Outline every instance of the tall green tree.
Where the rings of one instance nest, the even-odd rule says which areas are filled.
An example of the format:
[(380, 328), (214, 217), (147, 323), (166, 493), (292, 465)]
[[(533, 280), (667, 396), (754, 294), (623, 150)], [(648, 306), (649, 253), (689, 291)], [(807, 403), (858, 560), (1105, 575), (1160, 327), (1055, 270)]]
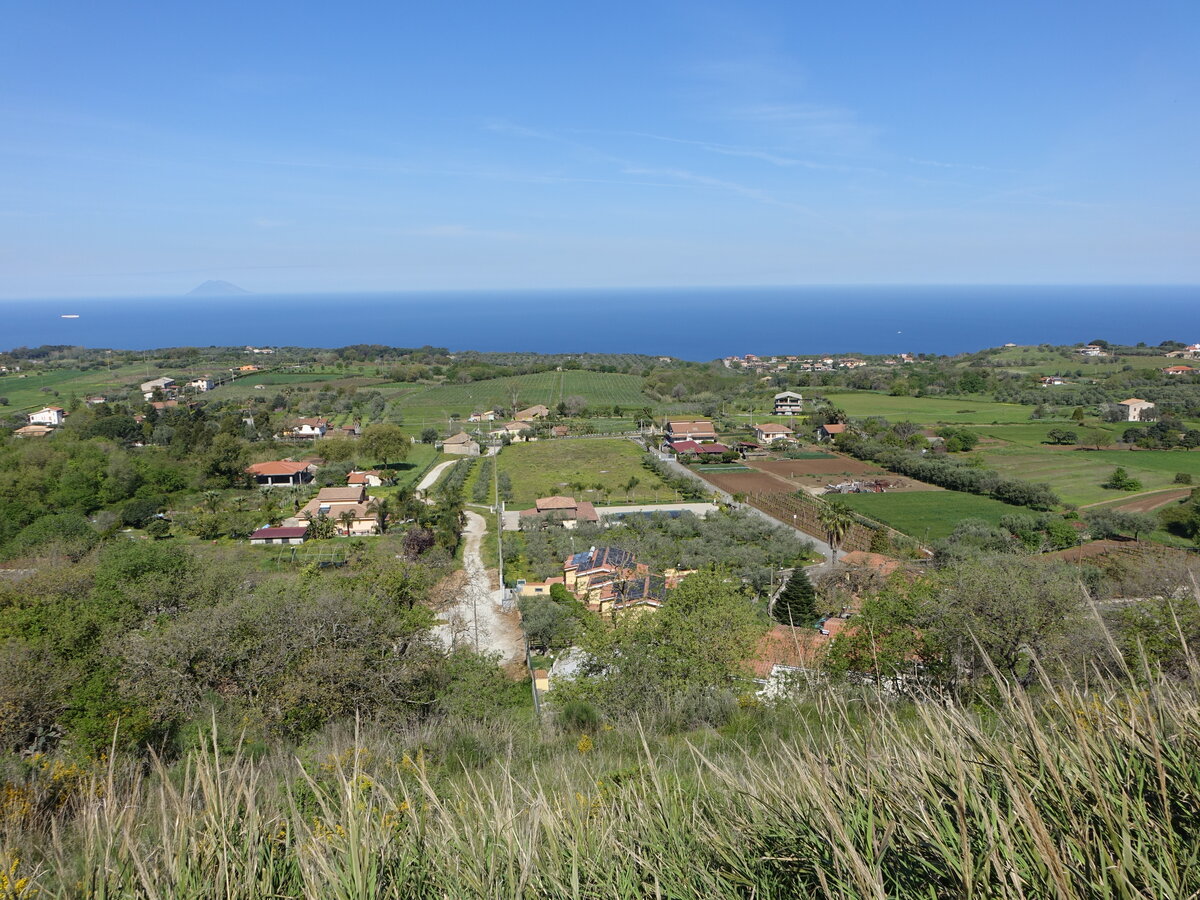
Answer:
[(813, 627), (816, 623), (816, 592), (806, 572), (801, 566), (797, 565), (783, 588), (776, 598), (772, 606), (772, 617), (782, 624), (800, 627)]

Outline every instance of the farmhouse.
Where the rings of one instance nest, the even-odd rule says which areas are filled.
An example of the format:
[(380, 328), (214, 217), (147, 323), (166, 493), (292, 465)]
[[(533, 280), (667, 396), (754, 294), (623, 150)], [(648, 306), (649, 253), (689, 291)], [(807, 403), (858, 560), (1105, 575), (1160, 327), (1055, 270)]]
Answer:
[(1064, 379), (1058, 376), (1046, 376), (1039, 379), (1040, 384), (1044, 387), (1063, 385), (1067, 383)]
[(306, 523), (300, 526), (280, 527), (267, 527), (261, 528), (252, 533), (250, 537), (250, 543), (254, 545), (279, 544), (301, 544), (305, 542), (308, 525)]
[(549, 414), (549, 409), (543, 405), (536, 405), (520, 411), (514, 414), (514, 419), (519, 422), (523, 422), (546, 418)]
[(711, 421), (705, 420), (691, 420), (687, 421), (667, 421), (665, 435), (667, 443), (672, 444), (678, 441), (714, 441), (718, 437)]
[(490, 431), (489, 435), (494, 438), (502, 438), (506, 435), (514, 442), (519, 442), (528, 440), (527, 432), (531, 430), (532, 426), (527, 422), (512, 421), (504, 424), (500, 428)]
[(1188, 375), (1193, 373), (1197, 370), (1193, 367), (1185, 365), (1177, 365), (1167, 367), (1162, 370), (1166, 375)]
[(494, 410), (485, 410), (487, 411), (471, 413), (468, 417), (468, 422), (474, 423), (494, 421), (498, 416)]
[(214, 386), (214, 382), (211, 378), (204, 376), (192, 380), (187, 383), (186, 387), (197, 392), (206, 392), (212, 390)]
[(269, 487), (302, 485), (312, 481), (317, 467), (309, 461), (285, 460), (263, 462), (250, 465), (244, 470), (254, 478), (256, 485)]
[(593, 505), (586, 501), (577, 501), (570, 497), (560, 496), (538, 498), (534, 508), (521, 511), (519, 515), (524, 522), (531, 522), (539, 519), (551, 522), (561, 523), (564, 528), (574, 528), (580, 522), (599, 522), (599, 517)]
[(471, 456), (478, 456), (480, 452), (479, 444), (464, 432), (459, 432), (454, 435), (443, 440), (442, 445), (442, 451), (448, 454)]
[(347, 474), (347, 485), (354, 486), (359, 485), (373, 487), (383, 486), (384, 477), (383, 473), (377, 470), (368, 470), (366, 471), (352, 471)]
[(34, 425), (58, 426), (64, 423), (65, 417), (65, 412), (61, 407), (53, 406), (49, 406), (28, 415), (29, 424)]
[(290, 428), (283, 433), (285, 437), (301, 439), (314, 439), (324, 437), (329, 428), (329, 420), (323, 417), (297, 418)]
[(312, 520), (324, 516), (332, 520), (339, 535), (346, 536), (376, 535), (380, 533), (376, 512), (377, 507), (376, 498), (369, 497), (364, 486), (322, 488), (316, 498), (309, 501), (300, 511), (300, 518)]
[(782, 425), (770, 423), (753, 426), (757, 441), (760, 445), (769, 444), (782, 440), (788, 440), (794, 438), (794, 433), (792, 429)]
[(19, 438), (44, 437), (54, 432), (54, 430), (51, 426), (30, 424), (21, 427), (14, 430), (13, 434)]
[(1108, 355), (1108, 354), (1104, 347), (1097, 345), (1086, 345), (1075, 351), (1083, 355), (1089, 357), (1100, 357)]
[(774, 415), (797, 415), (803, 413), (803, 398), (801, 394), (790, 391), (785, 391), (774, 395)]
[(1126, 421), (1145, 421), (1150, 419), (1152, 412), (1155, 408), (1155, 404), (1145, 400), (1137, 398), (1131, 398), (1119, 402), (1118, 406), (1124, 406), (1126, 413)]
[(140, 389), (145, 400), (152, 400), (156, 389), (165, 395), (169, 393), (174, 387), (175, 383), (174, 379), (167, 377), (162, 377), (150, 380), (141, 384)]
[(831, 440), (838, 435), (846, 433), (848, 427), (846, 424), (834, 423), (820, 425), (816, 430), (816, 437), (818, 441)]

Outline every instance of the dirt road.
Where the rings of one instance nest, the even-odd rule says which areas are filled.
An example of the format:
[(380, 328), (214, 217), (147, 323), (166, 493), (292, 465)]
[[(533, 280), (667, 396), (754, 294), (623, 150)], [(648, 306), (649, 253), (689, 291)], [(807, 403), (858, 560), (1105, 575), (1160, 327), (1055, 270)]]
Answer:
[(484, 566), (480, 552), (482, 540), (487, 533), (487, 521), (476, 513), (467, 511), (467, 525), (463, 532), (464, 546), (464, 570), (467, 577), (465, 586), (457, 599), (440, 614), (445, 623), (435, 627), (435, 633), (447, 647), (458, 645), (470, 646), (482, 653), (499, 654), (501, 665), (524, 657), (524, 648), (516, 611), (505, 612), (499, 604), (503, 591), (493, 591), (488, 573)]

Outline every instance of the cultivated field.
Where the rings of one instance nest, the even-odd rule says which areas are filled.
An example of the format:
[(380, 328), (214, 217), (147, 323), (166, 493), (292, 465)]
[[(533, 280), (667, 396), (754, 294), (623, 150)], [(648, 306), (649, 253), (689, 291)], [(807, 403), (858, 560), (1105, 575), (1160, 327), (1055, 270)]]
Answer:
[(1124, 466), (1131, 476), (1139, 480), (1146, 491), (1170, 488), (1176, 472), (1188, 473), (1200, 481), (1200, 453), (1184, 451), (1056, 449), (1045, 447), (1010, 445), (1003, 447), (981, 449), (977, 453), (988, 466), (1008, 476), (1036, 482), (1046, 482), (1065, 502), (1084, 505), (1115, 499), (1120, 494), (1100, 486), (1117, 466)]
[(1028, 422), (1031, 409), (1027, 406), (961, 398), (923, 397), (897, 397), (885, 394), (865, 391), (845, 392), (826, 391), (825, 396), (829, 403), (842, 409), (851, 417), (881, 416), (893, 422), (906, 421), (923, 424), (971, 424)]
[(1029, 511), (988, 498), (960, 492), (942, 490), (906, 493), (856, 494), (840, 496), (836, 498), (859, 512), (923, 541), (948, 536), (960, 520), (968, 518), (982, 519), (996, 524), (1002, 516)]
[[(606, 501), (654, 502), (677, 499), (657, 476), (642, 466), (643, 451), (630, 441), (620, 439), (588, 438), (575, 440), (556, 440), (514, 444), (502, 450), (498, 457), (499, 474), (508, 474), (512, 482), (513, 498), (506, 503), (509, 509), (531, 508), (537, 498), (554, 495), (567, 495), (597, 503)], [(639, 483), (627, 494), (626, 487), (632, 477)]]

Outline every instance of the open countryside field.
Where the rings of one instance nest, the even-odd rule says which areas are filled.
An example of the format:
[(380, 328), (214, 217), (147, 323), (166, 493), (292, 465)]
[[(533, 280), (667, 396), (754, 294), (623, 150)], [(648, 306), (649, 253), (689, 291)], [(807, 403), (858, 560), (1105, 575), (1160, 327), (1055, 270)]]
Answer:
[(1114, 499), (1118, 494), (1100, 486), (1109, 477), (1116, 466), (1124, 466), (1131, 476), (1141, 481), (1145, 491), (1170, 488), (1176, 472), (1187, 472), (1200, 482), (1200, 453), (1183, 451), (1056, 449), (1011, 445), (977, 451), (987, 466), (1008, 476), (1036, 482), (1046, 482), (1065, 502), (1083, 505)]
[(572, 396), (583, 397), (588, 404), (608, 407), (618, 405), (628, 410), (657, 404), (641, 391), (642, 379), (634, 375), (569, 370), (562, 372), (546, 372), (492, 379), (464, 384), (416, 385), (395, 383), (378, 385), (377, 389), (387, 394), (395, 392), (394, 400), (409, 424), (421, 425), (442, 423), (454, 412), (465, 418), (472, 412), (496, 406), (509, 407), (516, 389), (519, 406), (544, 405), (552, 409), (560, 402)]
[(898, 397), (880, 393), (862, 391), (846, 392), (824, 391), (825, 396), (829, 403), (842, 409), (851, 417), (880, 416), (894, 422), (903, 421), (932, 425), (941, 423), (954, 424), (1019, 423), (1028, 422), (1031, 408), (1027, 406), (964, 398), (922, 397)]
[[(674, 492), (666, 488), (658, 477), (641, 465), (643, 451), (630, 440), (598, 438), (594, 439), (543, 441), (515, 444), (503, 449), (498, 456), (499, 474), (507, 473), (512, 481), (513, 497), (506, 505), (511, 509), (531, 508), (537, 498), (554, 495), (571, 495), (577, 499), (600, 503), (607, 499), (626, 501), (626, 486), (632, 476), (639, 482), (628, 496), (632, 502), (655, 502), (675, 499)], [(573, 482), (587, 485), (582, 491), (572, 486)]]
[(1054, 429), (1066, 430), (1075, 432), (1081, 442), (1086, 442), (1090, 432), (1097, 428), (1104, 432), (1104, 444), (1115, 443), (1123, 432), (1131, 423), (1106, 424), (1090, 419), (1081, 425), (1071, 420), (1043, 420), (1031, 423), (990, 426), (981, 426), (972, 430), (982, 438), (1033, 447), (1051, 447), (1047, 442), (1048, 432)]
[(1012, 506), (990, 498), (956, 491), (926, 491), (910, 493), (852, 494), (834, 498), (859, 512), (920, 540), (932, 540), (948, 536), (960, 520), (969, 518), (982, 519), (994, 524), (1004, 515), (1027, 512), (1024, 508)]
[(59, 369), (41, 373), (36, 372), (5, 375), (0, 378), (0, 397), (8, 398), (8, 406), (0, 408), (19, 411), (29, 411), (51, 404), (65, 407), (73, 396), (81, 400), (87, 396), (118, 388), (123, 392), (132, 384), (138, 384), (155, 375), (145, 376), (141, 366), (116, 369), (94, 369), (85, 371), (72, 369)]

